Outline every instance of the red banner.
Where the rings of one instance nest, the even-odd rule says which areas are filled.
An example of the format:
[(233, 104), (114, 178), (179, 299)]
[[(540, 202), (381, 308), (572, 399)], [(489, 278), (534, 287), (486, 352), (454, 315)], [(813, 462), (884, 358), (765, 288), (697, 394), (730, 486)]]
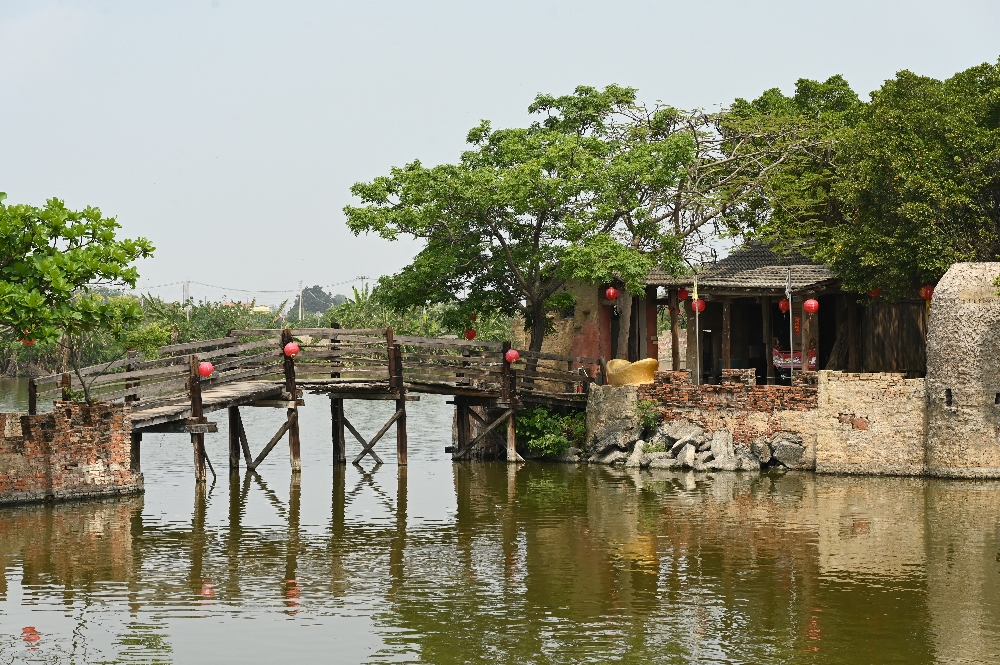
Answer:
[[(774, 367), (781, 369), (802, 369), (802, 351), (792, 353), (786, 352), (782, 352), (774, 348), (772, 359)], [(808, 352), (808, 370), (815, 370), (817, 366), (817, 353), (815, 349)]]

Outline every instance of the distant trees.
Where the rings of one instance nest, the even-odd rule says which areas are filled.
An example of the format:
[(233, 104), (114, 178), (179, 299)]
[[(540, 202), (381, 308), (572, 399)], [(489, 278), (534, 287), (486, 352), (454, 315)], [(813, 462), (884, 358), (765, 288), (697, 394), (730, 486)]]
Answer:
[(791, 98), (771, 89), (754, 101), (737, 100), (726, 116), (726, 125), (738, 132), (744, 123), (794, 128), (798, 133), (812, 137), (812, 143), (766, 174), (754, 195), (728, 211), (730, 230), (801, 251), (833, 267), (849, 289), (862, 294), (878, 287), (889, 297), (911, 296), (922, 283), (935, 282), (955, 261), (992, 261), (1000, 259), (1000, 65), (986, 63), (941, 81), (902, 70), (863, 103), (840, 76), (821, 82), (800, 79)]

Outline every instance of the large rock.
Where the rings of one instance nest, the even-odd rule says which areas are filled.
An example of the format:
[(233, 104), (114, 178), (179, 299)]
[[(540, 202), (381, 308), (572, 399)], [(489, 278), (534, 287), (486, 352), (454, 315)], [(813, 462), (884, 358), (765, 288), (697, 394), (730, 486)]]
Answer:
[(786, 432), (779, 432), (774, 436), (770, 442), (770, 446), (772, 453), (772, 457), (783, 465), (789, 468), (802, 468), (804, 465), (804, 459), (805, 448), (802, 443), (801, 438), (796, 435)]
[(669, 457), (666, 453), (652, 453), (648, 455), (650, 459), (648, 466), (651, 469), (668, 469), (677, 467), (681, 464), (677, 459)]
[(692, 444), (688, 442), (677, 455), (678, 462), (682, 467), (691, 468), (694, 466), (696, 459), (696, 447)]
[(623, 450), (613, 449), (602, 455), (598, 454), (592, 455), (587, 461), (591, 463), (611, 465), (619, 464), (623, 464), (627, 461), (629, 456)]
[(733, 437), (729, 431), (725, 430), (718, 430), (712, 434), (711, 443), (711, 450), (715, 459), (721, 461), (731, 459), (735, 456)]
[(557, 459), (558, 462), (571, 463), (579, 463), (582, 458), (581, 456), (583, 451), (579, 448), (575, 447), (571, 447), (566, 450), (564, 454)]
[(770, 445), (766, 438), (760, 437), (751, 442), (751, 451), (757, 458), (762, 465), (766, 465), (771, 462), (772, 452)]
[(631, 454), (625, 463), (625, 468), (641, 468), (644, 456), (644, 452), (645, 442), (639, 439), (635, 444)]
[(682, 419), (663, 424), (662, 430), (666, 436), (675, 441), (688, 437), (694, 437), (704, 435), (704, 429), (684, 419)]

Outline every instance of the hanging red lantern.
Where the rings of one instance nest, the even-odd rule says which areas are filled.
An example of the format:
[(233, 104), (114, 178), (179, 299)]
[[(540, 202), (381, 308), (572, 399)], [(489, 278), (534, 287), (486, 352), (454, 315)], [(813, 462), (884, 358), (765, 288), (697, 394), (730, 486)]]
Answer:
[(469, 328), (464, 331), (464, 337), (468, 340), (473, 340), (476, 336), (478, 332), (474, 329)]
[(882, 290), (880, 287), (876, 287), (869, 292), (868, 295), (873, 298), (877, 298), (880, 294)]
[(27, 338), (22, 338), (22, 344), (29, 346), (34, 344), (36, 340), (35, 339)]
[(783, 299), (778, 302), (778, 306), (779, 310), (783, 313), (787, 313), (790, 309), (790, 304), (788, 299)]
[(699, 299), (692, 301), (692, 308), (699, 313), (704, 311), (707, 305), (705, 301), (699, 298)]
[(285, 355), (289, 357), (289, 358), (293, 358), (300, 353), (300, 346), (295, 342), (290, 342), (285, 345), (283, 350)]
[(199, 364), (198, 371), (201, 377), (207, 377), (211, 375), (214, 371), (214, 367), (212, 363), (207, 361), (204, 361)]
[(920, 297), (926, 301), (931, 301), (933, 295), (934, 289), (934, 285), (925, 285), (921, 287), (919, 293)]
[(613, 301), (617, 299), (618, 295), (618, 290), (614, 287), (608, 287), (605, 292), (606, 299)]
[(679, 288), (677, 294), (678, 300), (683, 301), (687, 299), (689, 295), (688, 289), (683, 288)]
[(807, 299), (803, 304), (803, 308), (807, 313), (812, 314), (816, 313), (819, 308), (819, 304), (817, 300), (813, 299)]
[(517, 362), (520, 358), (519, 352), (515, 349), (509, 349), (505, 354), (505, 360), (509, 363), (513, 363)]

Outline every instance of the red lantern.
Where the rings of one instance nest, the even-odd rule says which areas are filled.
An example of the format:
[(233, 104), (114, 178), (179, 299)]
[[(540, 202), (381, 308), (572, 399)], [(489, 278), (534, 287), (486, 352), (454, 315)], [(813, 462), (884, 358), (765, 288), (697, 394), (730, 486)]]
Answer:
[(509, 349), (505, 354), (505, 360), (509, 363), (513, 363), (517, 362), (520, 358), (519, 352), (514, 349)]
[(934, 285), (924, 285), (919, 292), (920, 297), (925, 300), (929, 302), (932, 298), (934, 290)]
[(788, 299), (781, 299), (778, 303), (779, 310), (783, 313), (787, 313), (790, 309), (790, 304)]
[(876, 287), (869, 292), (868, 295), (873, 298), (877, 298), (880, 294), (882, 290), (880, 287)]
[(677, 295), (679, 300), (682, 301), (686, 300), (688, 298), (689, 294), (688, 290), (684, 288), (679, 288)]
[(612, 301), (616, 300), (618, 296), (618, 292), (616, 288), (612, 287), (608, 287), (605, 292), (605, 295), (607, 299)]
[(464, 335), (466, 339), (472, 341), (476, 336), (478, 332), (474, 329), (469, 328), (464, 331)]
[(810, 314), (813, 314), (817, 312), (819, 308), (819, 304), (817, 300), (813, 299), (808, 299), (803, 303), (803, 307), (806, 312)]
[(29, 346), (34, 344), (36, 340), (34, 339), (26, 338), (22, 338), (22, 344)]
[(214, 371), (214, 367), (212, 363), (207, 361), (202, 361), (199, 365), (198, 369), (199, 373), (202, 377), (207, 377), (211, 375)]
[(300, 353), (300, 346), (295, 342), (290, 342), (285, 345), (283, 350), (285, 355), (291, 358), (293, 358)]
[(692, 308), (699, 313), (704, 311), (707, 305), (705, 301), (699, 298), (699, 299), (692, 301)]
[(470, 321), (472, 322), (476, 322), (477, 320), (477, 315), (474, 314), (470, 316)]

